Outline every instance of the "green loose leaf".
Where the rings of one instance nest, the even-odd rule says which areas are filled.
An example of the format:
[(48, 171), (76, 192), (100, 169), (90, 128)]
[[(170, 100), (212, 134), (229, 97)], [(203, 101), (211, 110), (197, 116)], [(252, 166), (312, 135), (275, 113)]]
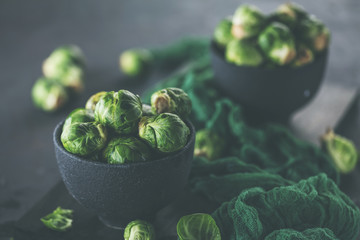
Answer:
[(158, 114), (167, 112), (176, 114), (184, 119), (190, 115), (192, 107), (192, 103), (189, 97), (182, 89), (178, 88), (167, 88), (158, 91), (152, 94), (151, 98), (151, 102), (152, 110), (154, 114)]
[(153, 225), (145, 221), (141, 220), (134, 220), (127, 225), (124, 231), (124, 240), (155, 240), (155, 231)]
[(147, 144), (138, 139), (134, 137), (116, 137), (110, 141), (106, 147), (103, 152), (103, 156), (106, 161), (111, 164), (121, 164), (126, 163), (139, 162), (148, 161), (151, 157), (151, 151)]
[(359, 157), (355, 146), (353, 142), (339, 135), (335, 134), (333, 130), (329, 129), (321, 138), (322, 145), (325, 150), (330, 156), (334, 163), (336, 167), (340, 172), (345, 174), (351, 172), (355, 167), (358, 161)]
[(94, 110), (95, 120), (103, 125), (111, 128), (120, 134), (130, 134), (136, 132), (137, 130), (138, 123), (142, 115), (142, 104), (139, 96), (134, 94), (129, 91), (125, 90), (120, 90), (117, 92), (113, 92), (115, 91), (108, 92), (101, 97), (96, 105)]
[(40, 219), (44, 224), (47, 227), (53, 230), (58, 231), (65, 231), (71, 228), (73, 220), (72, 219), (73, 210), (67, 209), (62, 209), (61, 207), (57, 207), (53, 212), (46, 216)]
[(221, 240), (220, 230), (216, 224), (215, 220), (209, 214), (199, 213), (188, 215), (181, 218), (177, 224), (177, 233), (180, 240)]
[(61, 136), (61, 141), (64, 147), (68, 152), (81, 156), (87, 156), (92, 154), (96, 154), (99, 151), (105, 146), (107, 139), (107, 132), (106, 128), (102, 125), (98, 123), (94, 122), (77, 122), (72, 124), (66, 125), (63, 129)]
[(139, 125), (139, 136), (144, 140), (151, 146), (161, 152), (167, 153), (172, 152), (179, 150), (184, 147), (188, 140), (188, 137), (190, 133), (190, 129), (186, 125), (177, 115), (170, 113), (163, 113), (156, 116), (151, 117), (145, 116), (141, 118)]

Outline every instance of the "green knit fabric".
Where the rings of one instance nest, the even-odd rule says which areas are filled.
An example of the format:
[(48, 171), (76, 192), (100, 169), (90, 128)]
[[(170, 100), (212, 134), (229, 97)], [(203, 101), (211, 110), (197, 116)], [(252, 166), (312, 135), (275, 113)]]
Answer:
[(284, 229), (275, 231), (265, 237), (265, 240), (285, 240), (283, 239), (290, 240), (308, 240), (312, 239), (331, 240), (339, 240), (330, 229), (326, 228), (315, 228), (311, 229), (308, 229), (302, 232), (297, 231), (292, 229)]
[[(268, 191), (261, 188), (252, 188), (244, 191), (230, 201), (222, 204), (220, 208), (213, 213), (214, 218), (221, 231), (222, 239), (226, 239), (230, 240), (235, 239), (249, 240), (264, 239), (266, 236), (273, 237), (277, 234), (272, 232), (284, 229), (292, 229), (296, 231), (303, 231), (314, 228), (328, 228), (340, 239), (353, 240), (358, 236), (360, 225), (360, 214), (359, 210), (346, 194), (341, 192), (335, 183), (324, 174), (321, 174), (302, 181), (296, 184), (288, 186), (276, 187)], [(284, 233), (279, 234), (277, 239), (286, 240), (288, 234)], [(321, 238), (312, 238), (315, 239), (323, 239)]]

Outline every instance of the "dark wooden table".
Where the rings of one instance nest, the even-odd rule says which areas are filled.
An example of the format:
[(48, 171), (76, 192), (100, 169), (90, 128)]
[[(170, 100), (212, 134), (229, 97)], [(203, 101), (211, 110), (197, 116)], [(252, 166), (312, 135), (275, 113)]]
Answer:
[[(142, 1), (138, 0), (124, 1), (66, 0), (62, 1), (48, 0), (29, 1), (11, 0), (1, 0), (0, 5), (0, 123), (0, 223), (18, 220), (58, 183), (60, 178), (55, 161), (51, 136), (55, 125), (67, 115), (73, 108), (81, 106), (92, 93), (102, 90), (111, 90), (125, 88), (140, 94), (157, 80), (156, 76), (146, 82), (125, 82), (118, 69), (118, 59), (119, 53), (129, 47), (145, 46), (159, 46), (170, 43), (184, 36), (193, 35), (210, 36), (216, 23), (223, 17), (231, 14), (240, 2), (233, 0), (229, 1), (203, 0), (166, 1), (162, 0)], [(322, 132), (326, 127), (319, 129), (324, 124), (338, 125), (339, 121), (360, 83), (359, 45), (360, 5), (359, 0), (322, 0), (316, 1), (304, 0), (300, 3), (325, 22), (333, 32), (328, 66), (322, 89), (332, 89), (324, 92), (321, 98), (312, 110), (321, 119), (310, 121), (311, 115), (296, 115), (294, 129), (299, 136), (314, 141), (314, 131)], [(41, 63), (55, 47), (73, 42), (82, 48), (87, 58), (87, 72), (85, 92), (65, 109), (53, 114), (47, 114), (35, 109), (31, 101), (30, 92), (34, 81), (41, 76)], [(359, 104), (354, 104), (352, 109), (339, 126), (339, 131), (353, 140), (360, 148), (360, 117)], [(278, 0), (260, 1), (253, 2), (266, 12), (270, 12), (283, 2)], [(343, 186), (360, 184), (359, 175), (353, 174), (343, 180)], [(351, 191), (347, 193), (355, 199), (359, 199), (359, 192)]]

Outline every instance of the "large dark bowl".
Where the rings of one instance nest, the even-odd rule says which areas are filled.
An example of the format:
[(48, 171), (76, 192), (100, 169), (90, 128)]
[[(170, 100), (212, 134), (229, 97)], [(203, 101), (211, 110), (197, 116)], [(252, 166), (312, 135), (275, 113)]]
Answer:
[(185, 121), (191, 131), (188, 142), (183, 149), (162, 158), (147, 162), (113, 165), (105, 163), (90, 161), (67, 152), (63, 147), (60, 137), (62, 131), (63, 121), (56, 126), (53, 136), (56, 157), (61, 176), (70, 194), (83, 206), (97, 214), (102, 222), (111, 227), (119, 228), (123, 228), (131, 221), (137, 219), (150, 219), (159, 210), (174, 200), (185, 186), (190, 172), (193, 155), (195, 138), (195, 131), (193, 126), (189, 121)]
[(227, 62), (224, 56), (224, 51), (219, 48), (213, 41), (210, 47), (212, 66), (214, 72), (217, 85), (234, 100), (242, 105), (253, 115), (269, 120), (285, 120), (289, 118), (291, 114), (308, 103), (315, 95), (322, 81), (327, 61), (327, 50), (320, 55), (316, 56), (315, 60), (311, 63), (298, 68), (284, 67), (278, 67), (273, 69), (269, 69), (262, 67), (252, 67), (240, 66)]

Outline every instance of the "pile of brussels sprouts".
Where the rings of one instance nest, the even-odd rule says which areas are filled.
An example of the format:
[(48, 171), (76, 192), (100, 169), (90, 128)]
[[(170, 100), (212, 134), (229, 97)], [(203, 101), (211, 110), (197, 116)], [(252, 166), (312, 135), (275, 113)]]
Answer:
[(308, 14), (302, 7), (294, 3), (289, 2), (279, 6), (275, 12), (269, 15), (262, 13), (257, 7), (250, 5), (242, 5), (237, 9), (232, 17), (221, 20), (214, 30), (214, 40), (218, 47), (224, 50), (224, 55), (227, 61), (234, 64), (242, 66), (254, 66), (252, 67), (265, 66), (271, 68), (278, 66), (283, 66), (288, 65), (294, 67), (299, 67), (312, 62), (317, 55), (322, 53), (329, 46), (330, 33), (328, 28), (318, 19), (313, 15)]
[(84, 78), (85, 58), (80, 48), (74, 45), (67, 45), (56, 48), (43, 63), (42, 70), (44, 76), (38, 79), (35, 83), (32, 89), (32, 98), (35, 105), (36, 106), (46, 112), (52, 112), (60, 108), (66, 104), (71, 97), (72, 93), (76, 94), (81, 93), (84, 87)]
[(139, 96), (132, 93), (126, 90), (113, 91), (107, 92), (103, 91), (95, 94), (89, 98), (84, 108), (79, 108), (72, 111), (65, 121), (63, 127), (61, 137), (61, 141), (65, 149), (69, 152), (95, 161), (106, 162), (110, 164), (119, 164), (146, 161), (148, 161), (160, 156), (180, 150), (186, 145), (191, 131), (182, 119), (187, 118), (191, 111), (192, 105), (191, 101), (187, 94), (181, 89), (177, 88), (166, 88), (153, 93), (151, 100), (151, 106), (142, 103)]

